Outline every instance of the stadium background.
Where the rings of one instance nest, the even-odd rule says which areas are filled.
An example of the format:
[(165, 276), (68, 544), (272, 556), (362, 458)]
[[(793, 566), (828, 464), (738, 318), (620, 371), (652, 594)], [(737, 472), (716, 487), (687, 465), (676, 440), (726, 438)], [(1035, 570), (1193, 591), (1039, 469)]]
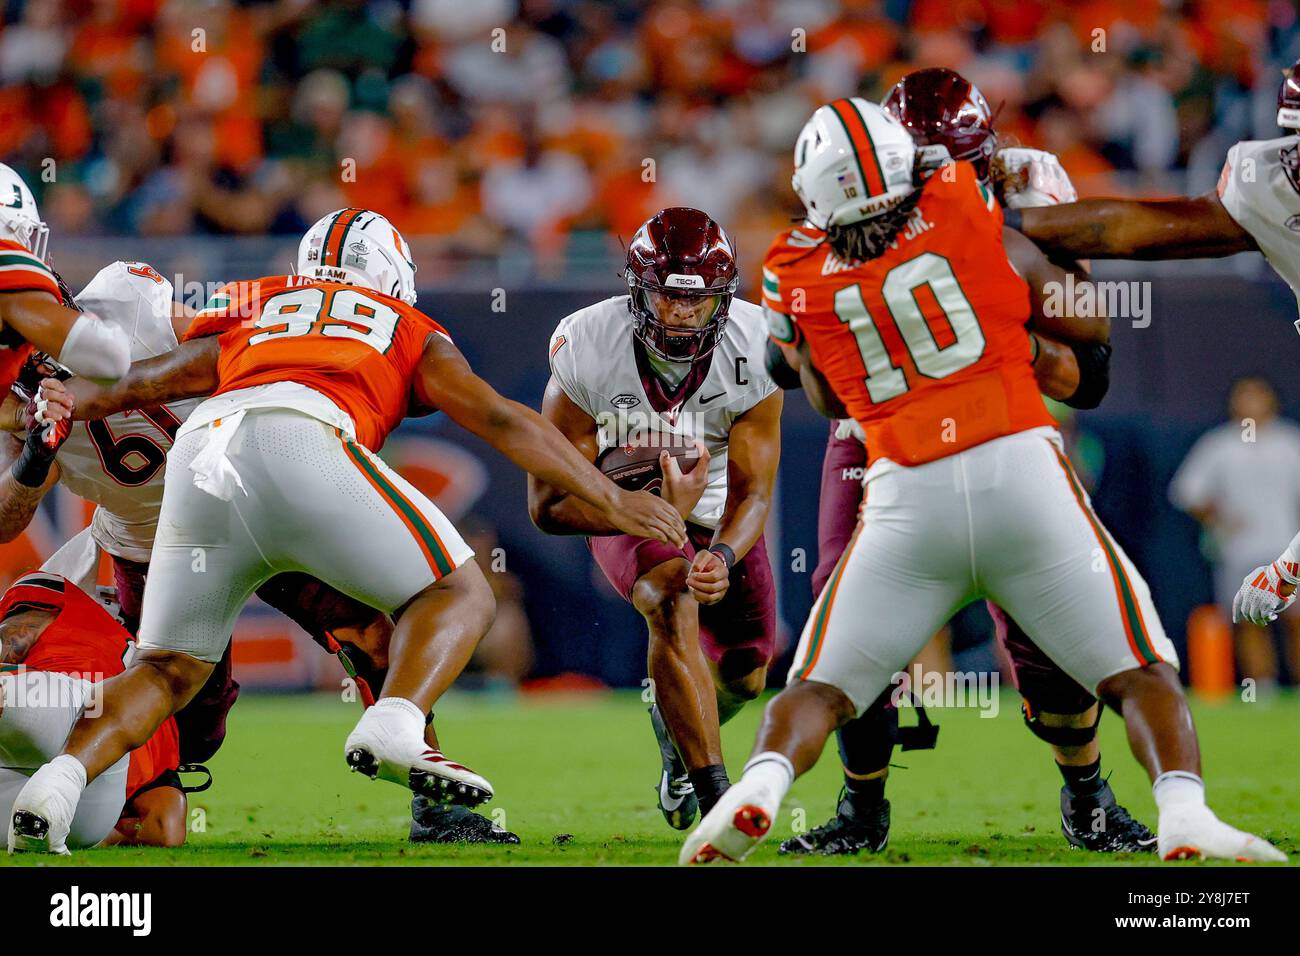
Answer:
[[(1082, 195), (1200, 193), (1212, 187), (1227, 148), (1239, 138), (1272, 137), (1277, 68), (1300, 55), (1300, 4), (1289, 2), (1036, 2), (1032, 0), (585, 2), (509, 0), (377, 2), (164, 2), (153, 0), (35, 0), (5, 3), (0, 43), (0, 157), (26, 176), (52, 229), (51, 258), (76, 289), (115, 257), (148, 260), (194, 305), (211, 283), (284, 271), (299, 233), (322, 213), (346, 204), (380, 208), (411, 238), (419, 268), (420, 306), (446, 324), (479, 371), (509, 396), (536, 406), (546, 379), (545, 340), (563, 314), (620, 290), (620, 242), (661, 205), (704, 207), (736, 235), (745, 269), (743, 292), (756, 299), (756, 267), (768, 240), (798, 212), (789, 184), (789, 150), (799, 125), (819, 102), (854, 91), (878, 99), (895, 79), (918, 65), (951, 65), (979, 84), (995, 109), (1002, 139), (1057, 151)], [(1217, 262), (1102, 266), (1101, 277), (1150, 279), (1151, 323), (1116, 321), (1114, 383), (1106, 405), (1071, 422), (1083, 437), (1076, 460), (1092, 481), (1097, 508), (1149, 580), (1168, 630), (1181, 646), (1189, 613), (1212, 597), (1196, 524), (1167, 503), (1168, 479), (1197, 435), (1221, 420), (1228, 384), (1240, 374), (1262, 372), (1279, 384), (1293, 418), (1300, 410), (1285, 373), (1294, 371), (1296, 300), (1255, 255)], [(581, 540), (545, 538), (527, 521), (522, 474), (437, 416), (405, 425), (384, 452), (471, 526), (509, 576), (501, 597), (525, 610), (536, 656), (523, 664), (531, 682), (637, 684), (644, 675), (644, 632), (636, 616), (597, 579)], [(796, 397), (787, 404), (779, 497), (770, 537), (784, 628), (793, 638), (811, 601), (817, 481), (827, 426)], [(244, 684), (302, 688), (339, 676), (276, 616), (252, 607), (241, 624), (238, 648)], [(86, 521), (85, 508), (60, 491), (23, 539), (0, 548), (0, 577), (11, 577), (36, 563)], [(987, 646), (970, 639), (968, 666), (992, 666)]]

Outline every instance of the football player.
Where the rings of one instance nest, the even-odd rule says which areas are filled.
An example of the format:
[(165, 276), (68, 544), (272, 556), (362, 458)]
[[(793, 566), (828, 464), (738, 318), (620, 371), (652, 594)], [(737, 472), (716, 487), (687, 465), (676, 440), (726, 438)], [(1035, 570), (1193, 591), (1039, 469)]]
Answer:
[[(0, 812), (9, 820), (13, 801), (29, 775), (58, 752), (83, 707), (97, 707), (98, 683), (122, 672), (132, 638), (106, 604), (95, 599), (61, 576), (38, 570), (20, 577), (0, 598)], [(187, 828), (186, 791), (178, 774), (181, 767), (179, 729), (169, 718), (142, 745), (121, 758), (87, 788), (73, 821), (69, 843), (80, 848), (106, 843), (179, 847), (185, 840)]]
[(586, 534), (597, 565), (616, 591), (643, 615), (649, 630), (648, 670), (656, 700), (649, 710), (663, 761), (658, 789), (659, 807), (673, 828), (688, 829), (700, 809), (707, 813), (728, 786), (718, 729), (763, 689), (775, 639), (776, 617), (773, 581), (763, 536), (779, 457), (781, 394), (764, 370), (766, 328), (759, 306), (734, 298), (738, 275), (734, 245), (723, 229), (703, 211), (668, 207), (642, 225), (627, 248), (625, 276), (629, 291), (573, 313), (559, 323), (550, 341), (551, 376), (543, 401), (543, 413), (587, 460), (608, 449), (667, 436), (703, 445), (698, 463), (684, 476), (674, 456), (661, 452), (662, 494), (687, 521), (688, 539), (683, 545), (626, 533), (572, 494), (539, 476), (529, 478), (529, 506), (536, 525), (547, 533)]
[(1176, 672), (1176, 655), (1139, 573), (1098, 520), (1068, 461), (1033, 374), (1028, 324), (1064, 341), (1105, 342), (1108, 320), (1058, 315), (1042, 306), (1052, 286), (1067, 276), (1019, 234), (1003, 226), (1003, 211), (968, 162), (953, 163), (953, 175), (917, 178), (915, 142), (896, 117), (864, 99), (842, 99), (817, 109), (796, 142), (793, 184), (807, 211), (807, 224), (776, 239), (765, 261), (781, 288), (804, 288), (802, 307), (789, 306), (781, 330), (798, 346), (804, 387), (823, 414), (854, 418), (864, 431), (868, 457), (862, 520), (806, 623), (787, 688), (770, 702), (747, 770), (687, 839), (681, 863), (744, 858), (765, 836), (793, 779), (813, 765), (834, 729), (864, 712), (945, 620), (972, 599), (994, 600), (1064, 671), (1124, 715), (1132, 751), (1151, 777), (1159, 816), (1158, 851), (1163, 858), (1286, 859), (1270, 843), (1220, 822), (1205, 803), (1197, 739)]
[[(31, 353), (0, 414), (15, 429), (27, 428), (25, 440), (0, 436), (0, 462), (7, 444), (11, 465), (0, 472), (0, 540), (12, 540), (28, 526), (41, 499), (57, 481), (96, 507), (89, 527), (71, 539), (43, 564), (43, 569), (67, 577), (93, 596), (102, 554), (109, 555), (119, 613), (129, 633), (138, 628), (145, 581), (162, 499), (164, 458), (180, 426), (200, 401), (196, 398), (120, 411), (99, 420), (61, 425), (51, 440), (46, 428), (28, 422), (25, 411), (44, 377), (66, 374), (40, 352)], [(367, 704), (383, 684), (392, 625), (390, 618), (300, 572), (279, 574), (257, 590), (260, 598), (294, 620), (322, 647), (338, 656)], [(173, 300), (173, 286), (146, 263), (118, 261), (104, 267), (74, 299), (65, 291), (65, 303), (99, 316), (129, 333), (133, 360), (141, 361), (176, 350), (194, 312)], [(174, 716), (181, 729), (182, 759), (188, 763), (209, 760), (224, 740), (227, 716), (239, 693), (228, 648), (202, 690)], [(417, 842), (517, 842), (518, 837), (463, 806), (432, 804), (425, 796), (413, 796), (411, 838)], [(440, 749), (432, 722), (426, 730), (426, 741), (433, 750)], [(52, 382), (45, 391), (54, 401), (62, 401), (61, 389)]]
[[(1010, 659), (1027, 727), (1049, 744), (1064, 782), (1060, 792), (1061, 829), (1070, 845), (1097, 851), (1154, 852), (1156, 838), (1119, 803), (1103, 775), (1096, 733), (1102, 711), (1095, 697), (1057, 667), (996, 605), (988, 604), (999, 638)], [(834, 818), (781, 844), (781, 853), (838, 853), (879, 852), (887, 846), (891, 808), (884, 792), (893, 748), (899, 741), (911, 745), (886, 692), (860, 717), (849, 721), (836, 732), (844, 773), (844, 785)], [(976, 86), (951, 70), (933, 67), (908, 74), (892, 89), (882, 105), (908, 129), (919, 147), (942, 147), (928, 163), (940, 173), (953, 160), (970, 161), (983, 188), (993, 187), (991, 172), (997, 141), (988, 104)], [(811, 579), (815, 596), (820, 593), (853, 533), (861, 503), (867, 452), (852, 419), (833, 422), (824, 459), (818, 517), (818, 562)], [(1034, 372), (1041, 391), (1076, 408), (1096, 408), (1109, 386), (1109, 344), (1065, 344), (1034, 330)], [(1007, 176), (998, 201), (1015, 207), (1069, 201), (1075, 197), (1067, 177), (1054, 177), (1059, 194), (1046, 194)], [(773, 340), (768, 358), (786, 384), (799, 388), (798, 355), (793, 346)], [(1002, 166), (1048, 165), (1053, 158), (1023, 149), (1003, 149), (996, 154)], [(779, 314), (786, 308), (774, 274), (764, 282), (764, 307)]]
[(8, 166), (0, 163), (0, 381), (12, 381), (33, 348), (57, 357), (62, 364), (79, 374), (110, 382), (123, 374), (130, 363), (130, 343), (124, 331), (65, 305), (57, 277), (46, 261), (49, 230), (40, 218), (32, 193), (19, 175)]
[(104, 714), (77, 722), (62, 753), (36, 772), (18, 795), (9, 829), (9, 849), (66, 853), (67, 832), (82, 790), (194, 696), (222, 657), (240, 609), (253, 592), (280, 571), (304, 571), (395, 618), (387, 679), (375, 704), (367, 708), (343, 747), (348, 766), (372, 778), (392, 781), (437, 801), (475, 805), (493, 797), (488, 780), (426, 745), (426, 715), (461, 670), (493, 617), (492, 593), (462, 538), (432, 502), (382, 461), (375, 451), (412, 408), (439, 409), (516, 462), (588, 502), (622, 530), (681, 544), (685, 525), (667, 501), (614, 486), (534, 411), (505, 399), (474, 373), (441, 326), (416, 309), (415, 271), (407, 243), (386, 218), (369, 210), (349, 207), (315, 223), (300, 242), (296, 274), (228, 285), (198, 314), (180, 349), (136, 365), (114, 390), (122, 409), (211, 393), (179, 430), (171, 451), (139, 631), (139, 654), (124, 673), (104, 684)]

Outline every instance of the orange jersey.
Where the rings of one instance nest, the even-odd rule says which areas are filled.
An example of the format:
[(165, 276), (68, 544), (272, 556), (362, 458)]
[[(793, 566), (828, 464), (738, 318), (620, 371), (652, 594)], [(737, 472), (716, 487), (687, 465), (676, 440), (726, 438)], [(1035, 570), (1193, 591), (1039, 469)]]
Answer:
[(356, 286), (292, 276), (281, 276), (228, 284), (196, 315), (184, 339), (220, 335), (219, 384), (215, 394), (277, 382), (293, 382), (323, 393), (354, 420), (358, 443), (376, 451), (410, 408), (412, 379), (430, 333), (447, 334), (439, 324), (397, 298)]
[[(97, 683), (122, 673), (124, 669), (123, 659), (132, 641), (130, 634), (108, 611), (74, 584), (58, 575), (36, 570), (17, 579), (0, 598), (0, 620), (28, 610), (46, 611), (55, 615), (31, 647), (21, 665), (28, 669), (60, 673)], [(179, 767), (179, 740), (176, 722), (170, 716), (143, 746), (130, 753), (126, 792), (127, 799), (168, 771)]]
[(833, 254), (822, 231), (804, 225), (781, 234), (769, 249), (763, 267), (763, 301), (774, 339), (790, 345), (805, 336), (814, 363), (850, 414), (863, 426), (870, 462), (883, 457), (909, 466), (944, 457), (1001, 436), (1055, 422), (1045, 407), (1032, 369), (1032, 350), (1026, 326), (1031, 316), (1029, 288), (1008, 262), (1002, 240), (1003, 214), (991, 192), (980, 185), (970, 164), (961, 161), (928, 179), (912, 217), (883, 255), (866, 263), (844, 263)]
[[(48, 266), (18, 242), (8, 239), (0, 239), (0, 292), (16, 292), (37, 291), (49, 293), (56, 301), (62, 302), (62, 296), (56, 279)], [(33, 349), (14, 330), (0, 331), (0, 391), (7, 393), (8, 389), (17, 380), (18, 374)]]

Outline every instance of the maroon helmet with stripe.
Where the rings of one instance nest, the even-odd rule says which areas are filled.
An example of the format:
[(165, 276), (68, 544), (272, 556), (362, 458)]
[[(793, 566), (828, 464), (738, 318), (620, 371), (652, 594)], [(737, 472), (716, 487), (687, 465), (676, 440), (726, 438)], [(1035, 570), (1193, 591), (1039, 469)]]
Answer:
[(722, 227), (702, 211), (682, 206), (663, 209), (640, 227), (627, 248), (625, 276), (629, 291), (629, 309), (634, 319), (634, 333), (647, 350), (662, 359), (675, 362), (693, 362), (710, 353), (721, 340), (730, 305), (739, 281), (735, 245)]
[(996, 136), (988, 103), (976, 86), (954, 71), (943, 68), (928, 68), (909, 73), (892, 88), (882, 105), (907, 128), (919, 146), (944, 146), (952, 160), (964, 160), (973, 163), (980, 180), (987, 183), (990, 175), (989, 162), (996, 148)]

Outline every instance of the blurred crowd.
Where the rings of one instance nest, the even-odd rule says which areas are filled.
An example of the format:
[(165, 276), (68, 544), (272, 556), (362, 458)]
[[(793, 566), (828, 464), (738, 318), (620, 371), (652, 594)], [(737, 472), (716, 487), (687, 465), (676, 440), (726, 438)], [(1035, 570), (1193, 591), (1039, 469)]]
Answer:
[(36, 189), (55, 235), (291, 234), (339, 205), (365, 205), (383, 210), (405, 231), (450, 254), (495, 254), (514, 245), (541, 259), (560, 259), (578, 243), (626, 238), (652, 210), (666, 204), (698, 204), (736, 232), (772, 233), (798, 211), (789, 188), (789, 151), (799, 127), (817, 103), (855, 91), (877, 99), (904, 73), (919, 66), (949, 65), (979, 83), (994, 108), (1003, 138), (1059, 152), (1082, 194), (1179, 192), (1185, 184), (1211, 187), (1227, 147), (1238, 138), (1277, 135), (1271, 117), (1279, 67), (1300, 55), (1299, 0), (513, 0), (7, 0), (0, 40), (0, 158), (20, 169)]

